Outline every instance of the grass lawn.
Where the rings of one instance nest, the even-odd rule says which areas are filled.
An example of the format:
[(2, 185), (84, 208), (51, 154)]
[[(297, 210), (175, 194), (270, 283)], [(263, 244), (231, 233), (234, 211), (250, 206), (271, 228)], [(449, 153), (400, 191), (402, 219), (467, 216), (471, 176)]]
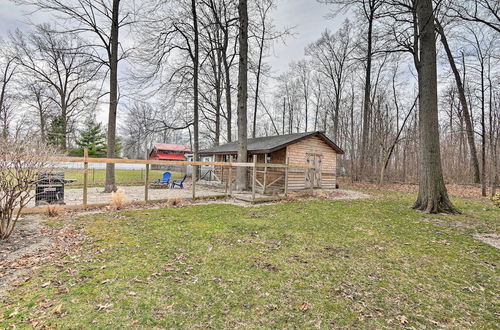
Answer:
[[(500, 251), (472, 238), (472, 233), (499, 232), (500, 211), (488, 201), (477, 199), (453, 199), (466, 216), (427, 215), (408, 209), (415, 195), (400, 193), (377, 193), (376, 199), (354, 201), (306, 201), (246, 208), (219, 204), (89, 215), (75, 220), (94, 241), (85, 246), (82, 255), (70, 259), (63, 267), (43, 266), (32, 273), (32, 280), (14, 289), (1, 309), (0, 327), (29, 325), (30, 320), (40, 326), (72, 328), (174, 327), (253, 328), (331, 327), (370, 328), (421, 327), (498, 328)], [(64, 221), (50, 221), (53, 226), (63, 225)]]
[[(144, 184), (145, 170), (134, 170), (116, 169), (115, 172), (116, 182), (118, 185), (123, 184)], [(89, 185), (97, 187), (104, 186), (105, 180), (105, 169), (89, 169), (88, 175)], [(65, 177), (67, 179), (75, 179), (76, 181), (72, 184), (67, 185), (66, 187), (76, 186), (81, 187), (83, 184), (83, 169), (64, 169)], [(149, 179), (150, 177), (150, 182), (155, 182), (158, 178), (162, 178), (164, 170), (150, 170)], [(182, 174), (177, 172), (172, 172), (172, 179), (182, 178)]]

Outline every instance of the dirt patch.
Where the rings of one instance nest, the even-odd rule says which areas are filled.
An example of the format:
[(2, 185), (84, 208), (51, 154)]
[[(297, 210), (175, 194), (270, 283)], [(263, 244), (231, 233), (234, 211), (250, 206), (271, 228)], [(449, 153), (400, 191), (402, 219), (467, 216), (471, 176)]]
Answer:
[(9, 239), (0, 243), (0, 300), (5, 296), (10, 286), (18, 286), (30, 280), (29, 271), (43, 264), (51, 262), (59, 264), (66, 263), (63, 259), (66, 256), (75, 254), (79, 250), (86, 238), (82, 233), (82, 230), (73, 225), (69, 225), (61, 228), (53, 228), (42, 225), (40, 217), (30, 217), (18, 225)]
[(498, 234), (474, 234), (473, 237), (498, 249), (500, 249), (500, 235)]
[[(471, 198), (472, 197), (481, 197), (481, 186), (479, 185), (467, 184), (469, 185), (461, 184), (446, 184), (446, 187), (449, 194), (454, 196)], [(411, 193), (417, 193), (418, 191), (419, 185), (415, 183), (387, 183), (381, 188), (384, 190)], [(348, 188), (365, 189), (379, 189), (379, 185), (374, 183), (358, 182), (353, 183), (347, 182), (340, 182), (340, 185)], [(489, 195), (489, 191), (487, 194)]]
[[(150, 201), (159, 200), (164, 200), (176, 198), (183, 199), (192, 199), (192, 187), (190, 182), (186, 182), (183, 189), (149, 189), (148, 197)], [(124, 192), (125, 197), (124, 201), (128, 203), (140, 202), (144, 201), (144, 186), (119, 186), (118, 188)], [(111, 204), (111, 194), (103, 192), (103, 188), (99, 187), (88, 188), (88, 204)], [(65, 189), (65, 195), (64, 200), (67, 205), (82, 205), (83, 201), (83, 189), (76, 188), (72, 189)], [(217, 187), (198, 184), (196, 186), (196, 197), (210, 197), (219, 196), (224, 194), (224, 189)], [(27, 207), (35, 207), (35, 202), (33, 199)]]
[(255, 204), (235, 198), (211, 200), (207, 199), (203, 201), (194, 201), (188, 200), (184, 201), (183, 205), (198, 204), (196, 205), (211, 204), (227, 204), (245, 207), (256, 207), (265, 205), (278, 204), (300, 201), (321, 200), (356, 200), (373, 198), (370, 195), (356, 191), (341, 189), (322, 189), (313, 191), (315, 192), (311, 196), (310, 191), (298, 191), (290, 192), (287, 197), (273, 201), (261, 202)]
[(446, 221), (441, 219), (433, 218), (423, 218), (424, 221), (442, 226), (446, 226), (465, 229), (475, 229), (480, 226), (489, 224), (485, 222), (473, 221)]

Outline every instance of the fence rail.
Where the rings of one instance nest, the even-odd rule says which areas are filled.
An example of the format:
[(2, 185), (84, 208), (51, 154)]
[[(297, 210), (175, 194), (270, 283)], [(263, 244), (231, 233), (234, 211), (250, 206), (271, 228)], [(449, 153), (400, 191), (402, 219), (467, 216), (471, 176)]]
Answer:
[[(81, 187), (83, 188), (78, 198), (73, 197), (71, 205), (64, 206), (70, 209), (83, 209), (95, 207), (99, 205), (110, 205), (102, 203), (98, 198), (96, 205), (96, 196), (92, 195), (93, 199), (89, 199), (89, 188), (95, 186), (88, 174), (95, 170), (89, 167), (89, 164), (126, 164), (145, 165), (141, 170), (141, 184), (144, 188), (142, 197), (137, 198), (137, 189), (132, 192), (136, 196), (135, 201), (145, 203), (149, 202), (152, 197), (156, 202), (159, 194), (150, 192), (152, 182), (150, 182), (152, 172), (151, 165), (175, 165), (188, 168), (189, 166), (193, 168), (191, 186), (192, 192), (184, 191), (180, 196), (186, 198), (191, 195), (193, 199), (201, 197), (235, 197), (242, 196), (240, 192), (233, 193), (234, 176), (239, 168), (248, 168), (248, 187), (252, 189), (247, 193), (250, 201), (255, 203), (257, 191), (266, 195), (266, 189), (283, 187), (285, 197), (289, 189), (289, 173), (303, 173), (305, 180), (310, 171), (314, 171), (314, 166), (306, 164), (289, 164), (288, 159), (285, 164), (263, 163), (258, 163), (255, 154), (251, 162), (235, 162), (232, 157), (226, 162), (184, 161), (171, 161), (140, 159), (102, 158), (88, 157), (88, 150), (84, 149), (84, 157), (55, 156), (48, 160), (55, 164), (64, 163), (79, 163), (83, 165), (77, 171), (83, 174)], [(197, 186), (201, 183), (197, 180), (199, 169), (212, 168), (212, 172), (219, 167), (222, 171), (219, 176), (215, 175), (215, 184), (218, 188), (211, 189), (206, 186), (198, 187), (199, 191), (197, 195)], [(175, 195), (169, 198), (177, 198)], [(260, 179), (256, 178), (259, 173)], [(223, 174), (226, 173), (227, 180)], [(96, 192), (92, 190), (92, 194)]]
[(142, 164), (144, 165), (149, 164), (164, 165), (207, 166), (239, 167), (250, 167), (248, 168), (257, 167), (280, 168), (289, 168), (304, 169), (315, 168), (311, 165), (294, 164), (293, 165), (268, 163), (240, 162), (214, 162), (192, 161), (174, 161), (152, 160), (132, 159), (110, 158), (75, 157), (53, 157), (48, 160), (55, 162), (62, 163), (66, 162), (79, 163), (103, 163), (126, 164)]

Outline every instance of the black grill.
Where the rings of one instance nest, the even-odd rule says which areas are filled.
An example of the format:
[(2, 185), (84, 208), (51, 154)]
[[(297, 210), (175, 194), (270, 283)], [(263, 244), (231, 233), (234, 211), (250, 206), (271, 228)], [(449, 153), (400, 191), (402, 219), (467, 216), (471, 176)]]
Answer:
[(35, 202), (36, 205), (53, 204), (64, 204), (64, 185), (66, 182), (64, 179), (64, 172), (52, 172), (48, 173), (39, 173), (36, 185), (36, 189)]

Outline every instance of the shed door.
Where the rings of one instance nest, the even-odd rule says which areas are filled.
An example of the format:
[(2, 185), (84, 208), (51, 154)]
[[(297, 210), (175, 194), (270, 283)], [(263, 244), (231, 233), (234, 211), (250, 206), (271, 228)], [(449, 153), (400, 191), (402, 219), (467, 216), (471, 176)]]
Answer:
[(306, 183), (307, 187), (311, 187), (311, 185), (315, 188), (321, 187), (321, 160), (322, 156), (323, 155), (319, 154), (308, 153), (307, 156), (307, 163), (314, 166), (314, 169), (311, 171), (307, 171), (308, 175), (306, 177)]

